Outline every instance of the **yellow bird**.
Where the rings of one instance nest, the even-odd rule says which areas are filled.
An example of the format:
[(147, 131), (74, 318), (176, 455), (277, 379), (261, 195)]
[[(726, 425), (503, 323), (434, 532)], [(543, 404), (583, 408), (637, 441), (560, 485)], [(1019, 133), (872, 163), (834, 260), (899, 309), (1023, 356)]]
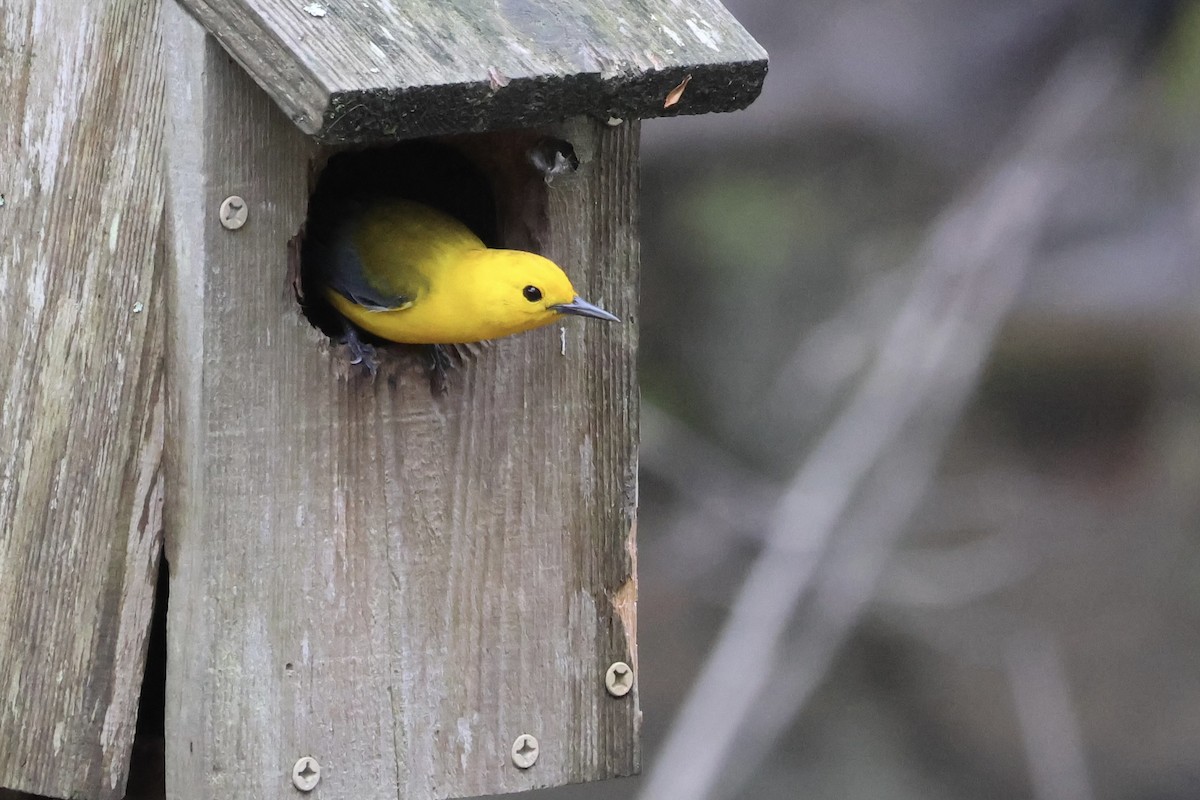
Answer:
[(617, 317), (579, 297), (565, 273), (550, 260), (530, 252), (489, 248), (459, 220), (432, 208), (412, 201), (394, 199), (371, 202), (344, 223), (332, 239), (324, 268), (325, 293), (333, 306), (350, 322), (373, 335), (393, 342), (431, 345), (472, 343), (511, 335), (547, 325), (568, 314), (619, 322)]

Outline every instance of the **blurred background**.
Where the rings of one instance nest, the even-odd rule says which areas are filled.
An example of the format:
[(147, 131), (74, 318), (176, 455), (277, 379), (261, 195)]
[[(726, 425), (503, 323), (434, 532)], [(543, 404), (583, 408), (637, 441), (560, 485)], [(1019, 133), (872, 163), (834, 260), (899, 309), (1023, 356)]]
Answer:
[(749, 111), (644, 123), (641, 474), (639, 671), (645, 750), (642, 777), (536, 793), (539, 800), (762, 798), (1023, 798), (1054, 800), (1200, 798), (1200, 69), (1200, 3), (1162, 0), (728, 0), (727, 4), (772, 56), (765, 91)]

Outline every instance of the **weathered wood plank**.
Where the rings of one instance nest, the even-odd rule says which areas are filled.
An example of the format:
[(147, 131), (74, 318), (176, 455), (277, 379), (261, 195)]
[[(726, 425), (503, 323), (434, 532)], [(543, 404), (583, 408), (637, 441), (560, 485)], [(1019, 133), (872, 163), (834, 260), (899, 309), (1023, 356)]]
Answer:
[[(375, 381), (348, 366), (345, 355), (304, 321), (288, 287), (287, 244), (302, 223), (313, 145), (190, 19), (176, 11), (169, 24), (173, 74), (194, 76), (196, 92), (173, 94), (169, 197), (175, 238), (172, 295), (169, 531), (168, 792), (257, 799), (294, 797), (290, 769), (302, 755), (321, 763), (320, 793), (326, 798), (435, 798), (489, 794), (632, 773), (637, 767), (638, 692), (616, 699), (605, 693), (604, 672), (615, 659), (634, 663), (634, 527), (636, 495), (636, 125), (611, 128), (585, 121), (562, 128), (584, 159), (580, 172), (547, 185), (521, 164), (527, 135), (492, 135), (477, 148), (494, 158), (511, 242), (535, 244), (565, 265), (580, 289), (627, 320), (612, 327), (568, 320), (564, 341), (557, 327), (503, 341), (451, 377), (449, 396), (432, 397), (421, 360), (388, 352)], [(225, 196), (237, 193), (249, 201), (249, 222), (235, 233), (221, 228), (215, 212)], [(509, 747), (521, 732), (538, 737), (541, 756), (528, 771), (512, 766)]]
[[(766, 53), (717, 0), (503, 0), (392, 0), (373, 4), (299, 0), (182, 0), (301, 129), (327, 142), (353, 142), (542, 125), (578, 115), (640, 119), (668, 114), (690, 114), (742, 109), (759, 94), (767, 69)], [(691, 80), (678, 103), (665, 107), (666, 96), (689, 75)]]
[(164, 316), (158, 293), (157, 249), (162, 215), (162, 74), (157, 5), (136, 0), (6, 0), (0, 16), (0, 317), (0, 621), (0, 786), (56, 797), (115, 798), (123, 796), (136, 717), (161, 539), (162, 339)]

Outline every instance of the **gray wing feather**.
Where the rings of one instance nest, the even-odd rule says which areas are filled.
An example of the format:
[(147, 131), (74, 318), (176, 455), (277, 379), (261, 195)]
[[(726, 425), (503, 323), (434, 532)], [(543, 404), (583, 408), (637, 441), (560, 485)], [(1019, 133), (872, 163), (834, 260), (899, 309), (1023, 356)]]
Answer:
[(363, 264), (355, 247), (348, 226), (343, 226), (333, 237), (327, 284), (331, 288), (356, 304), (371, 310), (382, 311), (395, 309), (409, 305), (414, 298), (404, 295), (389, 296), (381, 292), (367, 281)]

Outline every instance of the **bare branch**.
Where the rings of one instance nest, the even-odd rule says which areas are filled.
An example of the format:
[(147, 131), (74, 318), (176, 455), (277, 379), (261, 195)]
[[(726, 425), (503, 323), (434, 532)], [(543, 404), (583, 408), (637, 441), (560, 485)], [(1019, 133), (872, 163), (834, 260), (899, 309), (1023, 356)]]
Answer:
[(1034, 800), (1090, 800), (1094, 797), (1087, 771), (1080, 724), (1073, 709), (1063, 663), (1055, 639), (1048, 635), (1025, 634), (1011, 637), (1006, 649), (1005, 662), (1030, 772)]
[[(734, 744), (746, 734), (748, 715), (777, 670), (777, 648), (798, 603), (812, 587), (818, 566), (827, 563), (831, 540), (868, 475), (910, 427), (920, 458), (897, 474), (905, 484), (897, 514), (870, 517), (877, 526), (872, 538), (883, 553), (897, 536), (932, 472), (943, 442), (977, 379), (996, 331), (1015, 295), (1042, 227), (1041, 220), (1061, 181), (1060, 156), (1110, 93), (1118, 73), (1111, 57), (1077, 55), (1061, 67), (1036, 102), (1011, 156), (987, 175), (975, 192), (940, 216), (917, 260), (924, 266), (882, 343), (876, 360), (839, 418), (822, 437), (777, 504), (763, 549), (746, 579), (715, 646), (674, 725), (640, 796), (644, 798), (709, 798), (715, 794)], [(839, 623), (823, 637), (827, 662), (871, 593), (882, 562), (844, 599)], [(806, 689), (792, 696), (786, 719), (791, 719), (809, 693)], [(743, 765), (757, 764), (769, 737), (754, 737), (759, 744)]]

